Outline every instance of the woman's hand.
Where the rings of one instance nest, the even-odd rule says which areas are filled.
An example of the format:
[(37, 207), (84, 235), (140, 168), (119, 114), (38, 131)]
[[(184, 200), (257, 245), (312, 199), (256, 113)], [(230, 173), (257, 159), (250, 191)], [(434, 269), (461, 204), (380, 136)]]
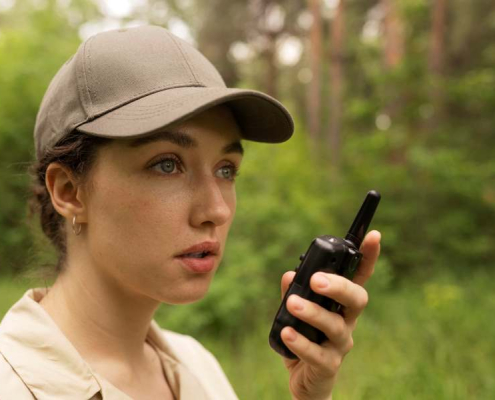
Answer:
[[(320, 272), (313, 275), (310, 284), (313, 291), (333, 299), (342, 304), (343, 308), (343, 316), (325, 309), (313, 302), (304, 299), (296, 295), (291, 295), (287, 300), (287, 308), (290, 313), (322, 331), (329, 338), (320, 345), (310, 341), (291, 327), (285, 327), (281, 332), (281, 338), (288, 348), (300, 358), (296, 360), (284, 358), (284, 362), (290, 373), (290, 390), (294, 400), (330, 400), (337, 373), (344, 357), (353, 347), (352, 333), (356, 326), (358, 317), (365, 307), (368, 301), (368, 295), (363, 286), (373, 272), (375, 264), (380, 252), (380, 242), (381, 236), (378, 231), (371, 231), (366, 236), (361, 247), (363, 258), (352, 282), (345, 278), (338, 275)], [(292, 270), (283, 275), (281, 284), (283, 297), (295, 275)], [(303, 306), (301, 310), (297, 310), (298, 305)]]

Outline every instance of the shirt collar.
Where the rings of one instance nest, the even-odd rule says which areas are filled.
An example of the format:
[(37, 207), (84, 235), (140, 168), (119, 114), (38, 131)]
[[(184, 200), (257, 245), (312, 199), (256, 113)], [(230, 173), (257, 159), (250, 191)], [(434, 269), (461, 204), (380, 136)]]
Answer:
[(89, 399), (100, 391), (100, 387), (88, 365), (50, 317), (38, 302), (46, 293), (46, 289), (30, 289), (23, 296), (7, 313), (0, 324), (0, 350), (12, 367), (32, 392), (37, 399), (67, 398), (76, 399)]
[[(75, 399), (88, 400), (100, 392), (104, 399), (122, 399), (123, 393), (112, 387), (93, 371), (39, 303), (47, 292), (46, 288), (35, 288), (27, 291), (22, 297), (6, 314), (0, 324), (0, 351), (15, 371), (37, 399)], [(176, 393), (180, 391), (181, 398), (188, 398), (186, 394), (190, 387), (194, 387), (198, 390), (199, 382), (180, 362), (172, 349), (165, 339), (158, 324), (152, 320), (147, 338), (157, 350), (162, 361), (170, 365), (173, 376), (168, 377), (173, 379)], [(200, 398), (207, 397), (202, 394)]]

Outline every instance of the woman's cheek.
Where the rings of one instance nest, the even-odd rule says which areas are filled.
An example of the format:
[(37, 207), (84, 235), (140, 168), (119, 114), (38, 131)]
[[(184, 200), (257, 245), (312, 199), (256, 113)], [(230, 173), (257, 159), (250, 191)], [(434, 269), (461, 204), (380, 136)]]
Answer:
[(235, 185), (231, 184), (227, 189), (223, 191), (223, 197), (225, 202), (229, 208), (231, 213), (230, 218), (228, 222), (222, 226), (218, 227), (218, 228), (222, 233), (223, 244), (225, 245), (231, 225), (235, 217), (237, 203)]
[(151, 243), (155, 240), (163, 244), (165, 236), (168, 240), (169, 235), (175, 235), (186, 228), (187, 220), (187, 211), (191, 196), (185, 185), (169, 185), (169, 187), (145, 191), (141, 191), (141, 196), (129, 207), (128, 211), (129, 223), (135, 227), (135, 232), (139, 232), (142, 237), (146, 237)]
[(129, 182), (118, 185), (112, 188), (107, 186), (106, 190), (100, 192), (99, 200), (94, 205), (93, 222), (93, 230), (89, 237), (97, 238), (95, 245), (100, 244), (110, 250), (120, 243), (119, 248), (112, 249), (121, 255), (129, 256), (133, 254), (146, 252), (154, 248), (156, 253), (156, 244), (160, 244), (159, 248), (168, 247), (172, 234), (183, 228), (180, 221), (184, 219), (189, 195), (187, 186), (178, 181), (162, 182), (158, 178), (153, 180), (156, 184), (150, 185), (148, 181), (135, 186)]

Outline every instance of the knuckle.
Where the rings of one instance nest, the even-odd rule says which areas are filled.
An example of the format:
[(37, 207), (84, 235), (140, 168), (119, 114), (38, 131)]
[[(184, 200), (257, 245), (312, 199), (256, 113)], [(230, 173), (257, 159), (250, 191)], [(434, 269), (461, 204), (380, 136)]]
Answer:
[(315, 364), (321, 369), (325, 370), (328, 366), (328, 359), (327, 350), (324, 348), (320, 347), (320, 348), (315, 357)]
[(311, 343), (308, 339), (304, 339), (306, 340), (302, 340), (303, 342), (301, 347), (303, 352), (308, 353), (310, 351)]
[(342, 319), (344, 318), (335, 318), (334, 322), (333, 323), (332, 332), (335, 337), (343, 337), (346, 331), (346, 325), (344, 320)]
[(321, 317), (321, 309), (318, 307), (312, 302), (309, 302), (308, 301), (306, 309), (307, 308), (306, 314), (309, 320), (310, 319), (312, 321), (316, 321), (320, 319)]
[(340, 367), (342, 362), (342, 358), (339, 356), (335, 356), (331, 358), (327, 365), (329, 373), (333, 376), (336, 375)]

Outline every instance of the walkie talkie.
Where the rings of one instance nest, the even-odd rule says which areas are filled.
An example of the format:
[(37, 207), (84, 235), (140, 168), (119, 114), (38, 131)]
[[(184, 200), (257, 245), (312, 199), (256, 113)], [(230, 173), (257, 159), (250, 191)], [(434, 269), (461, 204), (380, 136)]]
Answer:
[(308, 300), (312, 301), (333, 312), (341, 313), (341, 304), (327, 297), (315, 293), (310, 287), (310, 278), (314, 273), (319, 271), (341, 275), (352, 281), (362, 256), (359, 249), (380, 200), (380, 194), (372, 189), (367, 195), (349, 231), (344, 239), (329, 235), (318, 236), (313, 240), (306, 253), (301, 255), (299, 265), (296, 269), (296, 274), (284, 297), (274, 320), (269, 337), (270, 346), (277, 352), (283, 356), (292, 359), (298, 358), (283, 342), (280, 335), (282, 329), (286, 326), (290, 326), (313, 342), (320, 344), (327, 338), (322, 331), (293, 316), (286, 308), (286, 301), (291, 294), (296, 294)]

